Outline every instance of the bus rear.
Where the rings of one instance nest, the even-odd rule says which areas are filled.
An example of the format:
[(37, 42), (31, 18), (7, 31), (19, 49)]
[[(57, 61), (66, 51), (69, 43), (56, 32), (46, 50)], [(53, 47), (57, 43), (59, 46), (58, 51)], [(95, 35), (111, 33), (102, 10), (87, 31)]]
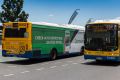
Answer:
[(95, 23), (91, 24), (87, 24), (86, 26), (85, 37), (84, 36), (85, 40), (84, 42), (85, 44), (84, 58), (87, 59), (103, 60), (119, 61), (120, 61), (120, 57), (118, 45), (118, 24), (110, 23)]
[(14, 57), (12, 56), (21, 57), (29, 57), (27, 52), (31, 51), (31, 23), (25, 22), (11, 22), (7, 23), (4, 23), (3, 25), (2, 40), (2, 55), (6, 57)]

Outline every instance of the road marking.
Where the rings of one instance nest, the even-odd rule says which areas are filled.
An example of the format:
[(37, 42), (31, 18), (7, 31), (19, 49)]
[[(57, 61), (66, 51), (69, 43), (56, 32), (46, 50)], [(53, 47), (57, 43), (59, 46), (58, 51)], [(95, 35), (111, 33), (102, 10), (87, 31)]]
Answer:
[(49, 68), (54, 68), (58, 66), (53, 66)]
[(27, 66), (34, 66), (32, 65), (24, 65)]
[(74, 64), (79, 64), (77, 63), (71, 63)]
[(8, 74), (6, 75), (2, 75), (6, 77), (7, 77), (15, 75), (16, 74)]
[(38, 69), (34, 69), (40, 71), (46, 68), (40, 68)]
[(55, 64), (58, 64), (63, 62), (55, 62)]
[(44, 64), (40, 64), (43, 65), (50, 64), (48, 63), (42, 63)]
[(69, 62), (74, 62), (72, 61), (66, 61)]
[(67, 64), (65, 64), (61, 66), (63, 66), (64, 67), (69, 65)]
[(16, 66), (7, 66), (10, 67), (18, 67)]
[(23, 73), (27, 73), (31, 71), (22, 71), (24, 72), (20, 72)]

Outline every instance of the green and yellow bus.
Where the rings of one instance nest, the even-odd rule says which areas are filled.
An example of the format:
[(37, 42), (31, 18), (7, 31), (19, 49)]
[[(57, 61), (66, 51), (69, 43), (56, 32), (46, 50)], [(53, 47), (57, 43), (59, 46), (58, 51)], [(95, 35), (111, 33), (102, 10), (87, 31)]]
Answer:
[(48, 58), (48, 57), (52, 59), (52, 60), (56, 59), (57, 56), (66, 55), (77, 53), (80, 54), (81, 50), (82, 51), (84, 44), (84, 34), (85, 28), (81, 26), (69, 25), (61, 25), (49, 23), (41, 22), (32, 22), (34, 23), (28, 22), (8, 22), (10, 23), (5, 23), (3, 24), (2, 41), (2, 55), (6, 57), (15, 57), (32, 58)]
[(84, 54), (84, 58), (87, 59), (93, 59), (97, 61), (102, 61), (100, 60), (106, 61), (104, 60), (113, 61), (120, 61), (120, 20), (111, 20), (109, 21), (98, 21), (91, 23), (87, 24), (85, 28), (84, 44), (85, 45)]

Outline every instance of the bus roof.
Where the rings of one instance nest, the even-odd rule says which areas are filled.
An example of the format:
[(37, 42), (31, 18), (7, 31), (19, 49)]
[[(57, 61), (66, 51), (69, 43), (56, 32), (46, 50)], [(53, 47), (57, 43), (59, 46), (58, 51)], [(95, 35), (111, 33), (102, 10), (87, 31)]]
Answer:
[(114, 19), (110, 20), (97, 20), (93, 22), (89, 23), (90, 24), (119, 24), (120, 26), (120, 19)]
[(40, 25), (51, 26), (64, 28), (77, 29), (81, 30), (85, 30), (85, 27), (76, 25), (73, 25), (69, 24), (71, 25), (67, 24), (61, 25), (53, 23), (41, 22), (32, 22), (32, 24)]

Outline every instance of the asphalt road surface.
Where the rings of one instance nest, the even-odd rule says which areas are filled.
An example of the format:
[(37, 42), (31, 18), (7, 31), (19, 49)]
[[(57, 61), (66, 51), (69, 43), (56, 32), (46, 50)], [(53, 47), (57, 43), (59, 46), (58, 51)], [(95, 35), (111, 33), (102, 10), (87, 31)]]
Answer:
[(59, 59), (54, 61), (42, 60), (30, 60), (26, 59), (12, 58), (5, 57), (5, 58), (0, 56), (0, 80), (120, 80), (120, 65), (119, 63), (109, 62), (104, 62), (98, 63), (94, 61), (90, 60), (85, 60), (84, 61), (83, 56), (78, 56), (67, 58)]

